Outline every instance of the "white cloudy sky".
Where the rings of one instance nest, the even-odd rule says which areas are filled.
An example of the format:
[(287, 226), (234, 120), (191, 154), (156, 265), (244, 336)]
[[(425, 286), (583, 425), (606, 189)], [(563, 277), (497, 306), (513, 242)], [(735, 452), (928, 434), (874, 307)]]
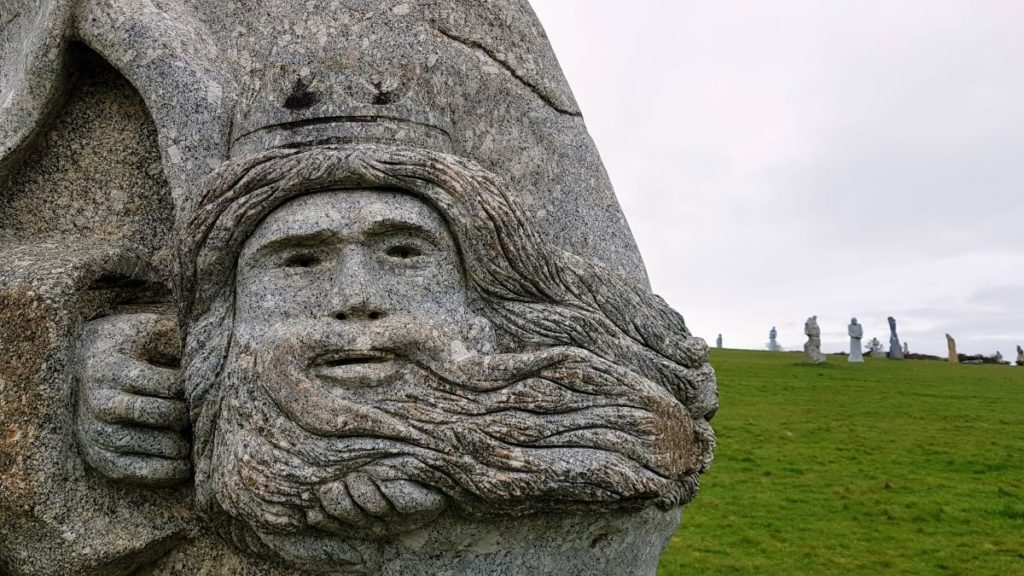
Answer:
[(774, 324), (786, 349), (801, 348), (805, 317), (818, 314), (826, 352), (845, 349), (848, 318), (856, 315), (865, 326), (865, 340), (873, 336), (888, 343), (886, 316), (893, 315), (912, 351), (945, 354), (945, 331), (956, 336), (961, 352), (990, 354), (998, 349), (1012, 361), (1015, 345), (1024, 340), (1024, 2), (987, 0), (531, 0), (547, 31), (595, 138), (647, 265), (655, 291), (683, 313), (694, 332), (711, 342), (720, 331), (727, 347), (762, 348)]

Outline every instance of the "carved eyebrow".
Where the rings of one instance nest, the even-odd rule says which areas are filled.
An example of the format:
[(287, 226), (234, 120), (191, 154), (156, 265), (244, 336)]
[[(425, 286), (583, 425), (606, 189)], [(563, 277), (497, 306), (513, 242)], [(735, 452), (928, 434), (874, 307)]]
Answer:
[(365, 232), (365, 235), (369, 237), (377, 237), (397, 233), (408, 234), (429, 242), (437, 246), (444, 245), (444, 239), (443, 235), (434, 230), (422, 225), (404, 220), (394, 219), (385, 219), (373, 223)]
[(276, 238), (265, 243), (259, 246), (254, 255), (261, 256), (284, 248), (301, 247), (315, 247), (330, 243), (337, 236), (331, 229), (322, 229), (305, 233), (288, 235)]

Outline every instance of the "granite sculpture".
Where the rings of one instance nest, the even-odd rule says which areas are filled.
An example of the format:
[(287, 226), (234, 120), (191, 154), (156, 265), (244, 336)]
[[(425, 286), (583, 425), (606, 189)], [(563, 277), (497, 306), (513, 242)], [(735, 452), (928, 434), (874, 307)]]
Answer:
[(848, 362), (853, 363), (864, 363), (862, 348), (863, 326), (859, 324), (856, 318), (852, 318), (848, 328), (848, 334), (850, 338), (850, 349), (848, 357)]
[(1016, 366), (1024, 366), (1024, 349), (1019, 345), (1016, 346), (1017, 351)]
[(190, 0), (148, 3), (131, 0), (18, 0), (6, 2), (0, 46), (0, 478), (0, 574), (33, 575), (535, 574), (540, 573), (650, 574), (712, 459), (717, 391), (706, 344), (650, 289), (635, 245), (567, 83), (528, 2), (260, 0), (256, 5)]
[(890, 329), (890, 333), (888, 357), (889, 359), (899, 360), (903, 359), (903, 350), (896, 329), (896, 321), (892, 316), (888, 317), (888, 322)]
[(909, 344), (907, 341), (903, 341), (902, 344), (902, 354), (905, 359), (910, 353)]
[(782, 347), (778, 344), (777, 339), (777, 332), (776, 327), (773, 326), (769, 333), (769, 341), (767, 345), (768, 350), (774, 352), (778, 352), (782, 350)]
[(723, 341), (722, 334), (718, 334), (717, 338), (716, 339), (716, 348), (720, 348), (719, 349), (723, 348)]
[(818, 324), (816, 315), (808, 318), (805, 323), (804, 334), (808, 337), (808, 341), (804, 344), (805, 362), (812, 364), (821, 364), (826, 362), (827, 358), (821, 351), (820, 328)]
[(953, 364), (959, 364), (959, 358), (957, 350), (956, 341), (950, 334), (946, 333), (945, 335), (947, 343), (949, 362)]

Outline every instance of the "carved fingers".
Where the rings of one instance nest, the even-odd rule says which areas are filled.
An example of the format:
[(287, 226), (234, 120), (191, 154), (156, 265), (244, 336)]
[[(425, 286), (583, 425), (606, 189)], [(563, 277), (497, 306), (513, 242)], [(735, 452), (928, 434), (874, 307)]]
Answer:
[(105, 317), (87, 324), (83, 334), (81, 353), (81, 371), (78, 394), (77, 435), (83, 457), (94, 469), (112, 479), (148, 486), (169, 486), (188, 480), (191, 473), (190, 447), (185, 434), (189, 421), (177, 368), (180, 344), (176, 325), (166, 317), (153, 314), (134, 314)]
[[(356, 472), (336, 481), (321, 486), (318, 491), (320, 502), (332, 522), (376, 535), (391, 534), (415, 529), (435, 519), (447, 505), (445, 496), (436, 490), (410, 480), (381, 480), (363, 472)], [(320, 528), (326, 528), (327, 519), (323, 520)]]

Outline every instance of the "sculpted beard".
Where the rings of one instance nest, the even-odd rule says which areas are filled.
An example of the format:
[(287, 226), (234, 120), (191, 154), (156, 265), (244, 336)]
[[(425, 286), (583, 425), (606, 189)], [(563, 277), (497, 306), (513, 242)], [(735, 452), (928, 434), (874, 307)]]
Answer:
[[(196, 477), (200, 502), (217, 524), (267, 533), (290, 533), (313, 529), (364, 537), (411, 529), (432, 520), (449, 504), (464, 516), (533, 512), (541, 502), (546, 510), (578, 510), (614, 502), (642, 504), (690, 488), (677, 481), (696, 471), (702, 446), (694, 446), (694, 423), (676, 399), (649, 381), (582, 350), (564, 347), (513, 354), (475, 355), (439, 360), (437, 334), (403, 334), (403, 342), (391, 343), (399, 369), (392, 381), (370, 388), (328, 391), (306, 371), (311, 361), (337, 343), (337, 333), (309, 331), (268, 337), (263, 343), (235, 340), (220, 379), (221, 408), (211, 446), (196, 469), (209, 471), (209, 478)], [(377, 512), (352, 503), (361, 500), (384, 501)]]
[[(193, 421), (195, 480), (200, 506), (221, 532), (236, 543), (252, 541), (249, 525), (266, 532), (299, 533), (311, 528), (357, 535), (384, 534), (423, 523), (448, 506), (464, 516), (677, 505), (690, 501), (711, 461), (716, 437), (709, 423), (717, 408), (715, 377), (704, 341), (691, 336), (682, 317), (646, 288), (595, 263), (553, 247), (532, 228), (516, 198), (492, 174), (464, 159), (430, 151), (373, 145), (345, 145), (274, 151), (226, 163), (194, 194), (179, 236), (179, 312), (186, 331), (184, 380)], [(291, 336), (247, 343), (233, 324), (234, 267), (242, 245), (265, 215), (292, 198), (321, 189), (399, 189), (427, 201), (443, 216), (458, 245), (469, 293), (497, 334), (500, 353), (452, 357), (449, 338), (414, 333), (395, 355), (406, 363), (401, 378), (373, 388), (339, 389), (327, 396), (298, 366), (333, 337), (294, 329)], [(380, 514), (375, 521), (351, 503), (355, 496)]]

